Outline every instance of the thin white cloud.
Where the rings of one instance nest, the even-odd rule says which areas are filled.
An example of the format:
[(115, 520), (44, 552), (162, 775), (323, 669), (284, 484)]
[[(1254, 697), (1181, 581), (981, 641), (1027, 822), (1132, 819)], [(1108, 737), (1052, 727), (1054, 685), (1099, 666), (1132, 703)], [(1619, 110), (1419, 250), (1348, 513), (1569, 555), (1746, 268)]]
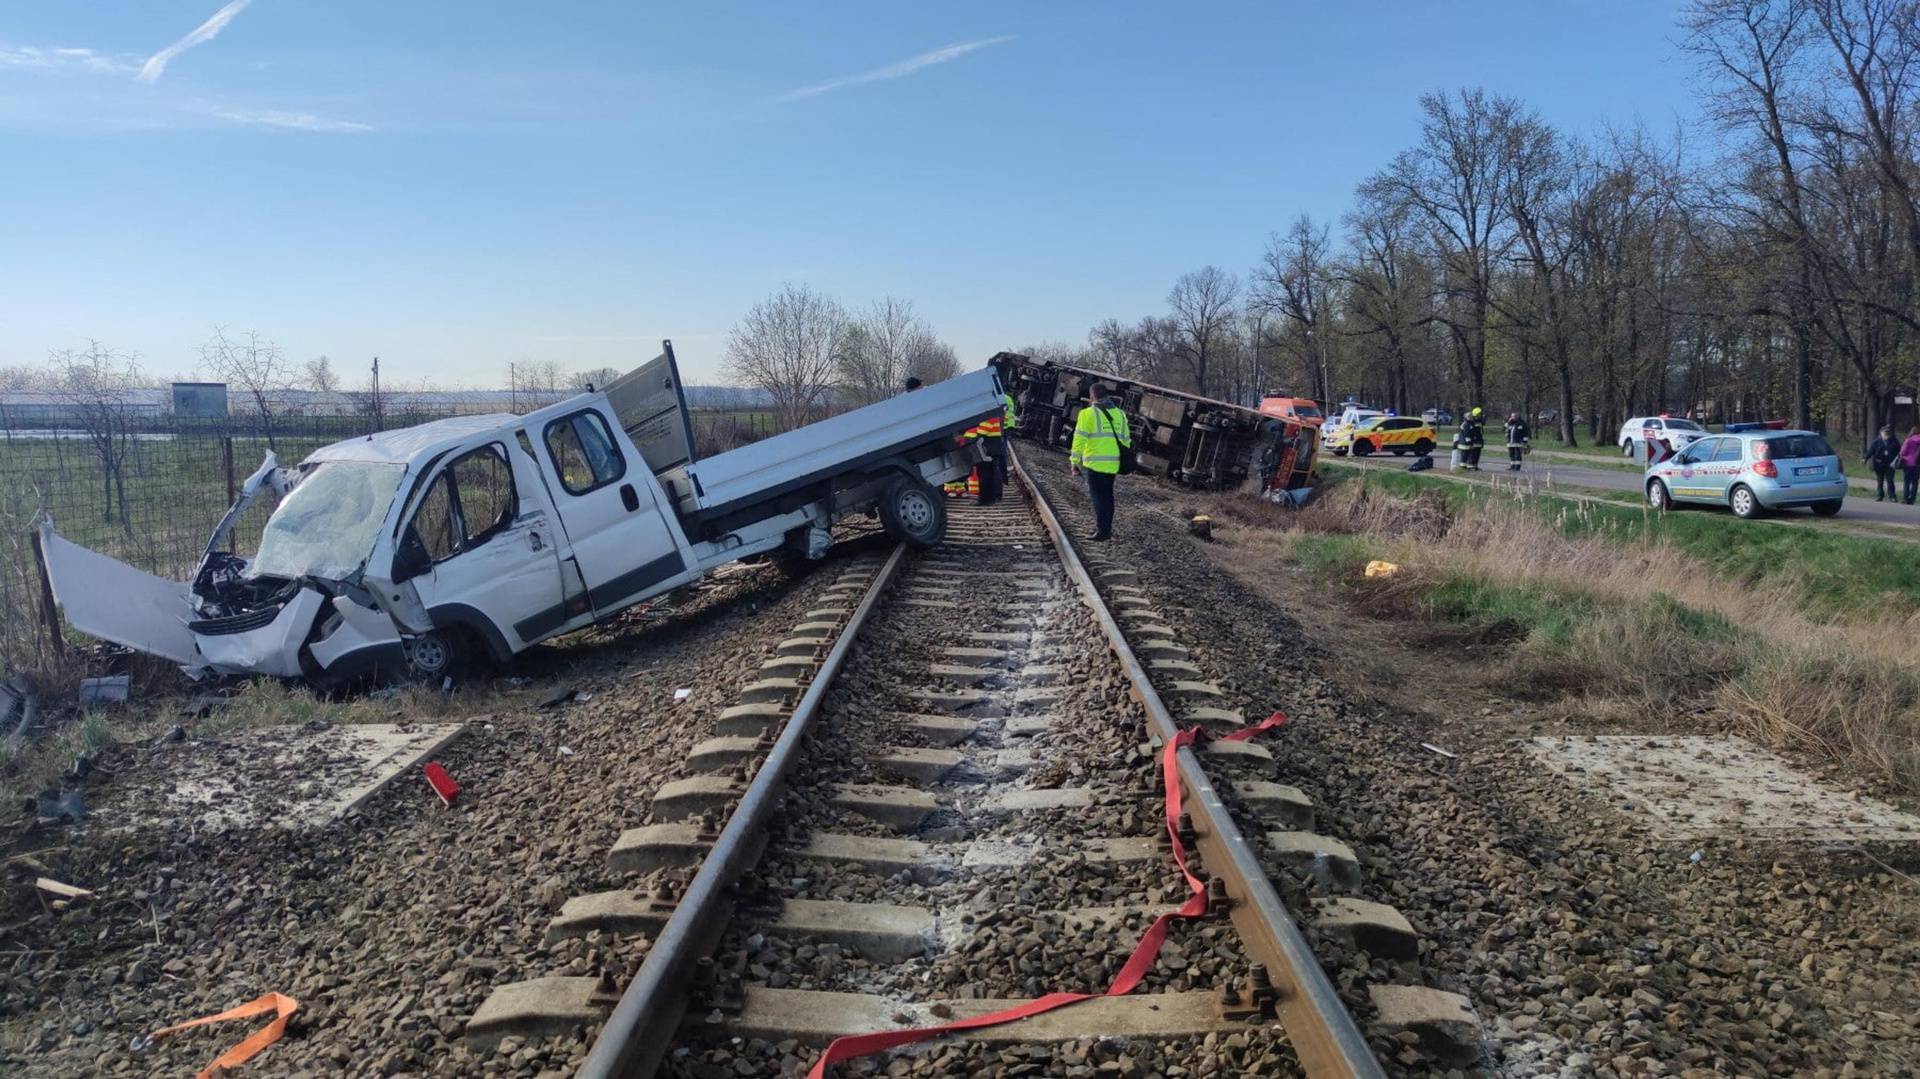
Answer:
[(45, 48), (0, 44), (0, 69), (27, 70), (49, 73), (74, 72), (109, 74), (126, 74), (136, 69), (131, 62), (107, 56), (87, 48)]
[(361, 133), (375, 130), (370, 124), (328, 118), (302, 112), (279, 110), (255, 110), (227, 108), (214, 110), (213, 115), (223, 119), (242, 124), (321, 133)]
[(853, 85), (894, 80), (911, 75), (925, 68), (953, 61), (975, 51), (1012, 40), (1013, 36), (1009, 35), (944, 46), (877, 69), (800, 88), (779, 95), (775, 101), (791, 101), (814, 97)]
[(146, 62), (136, 77), (140, 81), (150, 83), (156, 82), (173, 59), (183, 52), (213, 39), (243, 10), (250, 4), (252, 0), (230, 0), (197, 28), (188, 34), (152, 55)]

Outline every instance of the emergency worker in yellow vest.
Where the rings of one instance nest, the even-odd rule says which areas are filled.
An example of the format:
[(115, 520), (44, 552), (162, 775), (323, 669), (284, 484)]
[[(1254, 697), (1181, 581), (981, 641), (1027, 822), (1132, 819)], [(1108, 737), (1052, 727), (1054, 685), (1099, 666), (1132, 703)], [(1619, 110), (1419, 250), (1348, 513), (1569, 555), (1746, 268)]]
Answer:
[(1096, 383), (1090, 389), (1088, 406), (1078, 414), (1069, 456), (1070, 468), (1075, 475), (1085, 472), (1097, 529), (1089, 540), (1104, 541), (1110, 539), (1115, 509), (1115, 480), (1121, 469), (1122, 447), (1131, 447), (1131, 437), (1126, 414), (1110, 400), (1106, 386)]

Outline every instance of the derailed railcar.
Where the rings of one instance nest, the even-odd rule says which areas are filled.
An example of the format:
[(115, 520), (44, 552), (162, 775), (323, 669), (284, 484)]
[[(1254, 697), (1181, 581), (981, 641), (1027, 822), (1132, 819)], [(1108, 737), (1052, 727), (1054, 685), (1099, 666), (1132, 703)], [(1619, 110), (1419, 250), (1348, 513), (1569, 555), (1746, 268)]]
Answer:
[(1019, 424), (1010, 434), (1058, 448), (1068, 448), (1079, 412), (1087, 405), (1089, 387), (1096, 382), (1105, 384), (1118, 407), (1127, 415), (1141, 469), (1182, 485), (1208, 489), (1234, 489), (1267, 497), (1297, 500), (1312, 486), (1318, 450), (1317, 432), (1313, 427), (1226, 402), (1093, 370), (1002, 351), (991, 360), (1016, 403)]

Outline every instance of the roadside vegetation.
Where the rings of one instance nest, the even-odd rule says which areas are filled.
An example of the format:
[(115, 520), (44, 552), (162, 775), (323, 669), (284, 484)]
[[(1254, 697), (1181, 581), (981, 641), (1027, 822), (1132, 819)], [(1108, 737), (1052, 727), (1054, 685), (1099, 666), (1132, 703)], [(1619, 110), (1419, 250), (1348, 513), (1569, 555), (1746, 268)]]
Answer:
[[(1254, 526), (1227, 535), (1254, 562), (1271, 566), (1274, 556), (1301, 568), (1364, 618), (1424, 624), (1440, 644), (1469, 648), (1485, 658), (1486, 677), (1522, 699), (1575, 699), (1593, 715), (1688, 728), (1726, 729), (1776, 747), (1811, 752), (1905, 793), (1920, 793), (1920, 653), (1911, 644), (1920, 632), (1920, 548), (1795, 529), (1734, 527), (1726, 520), (1523, 497), (1402, 476), (1369, 474), (1338, 481), (1305, 509), (1293, 512), (1241, 499), (1221, 499), (1214, 516)], [(1375, 559), (1397, 565), (1392, 575), (1367, 578), (1364, 567)]]

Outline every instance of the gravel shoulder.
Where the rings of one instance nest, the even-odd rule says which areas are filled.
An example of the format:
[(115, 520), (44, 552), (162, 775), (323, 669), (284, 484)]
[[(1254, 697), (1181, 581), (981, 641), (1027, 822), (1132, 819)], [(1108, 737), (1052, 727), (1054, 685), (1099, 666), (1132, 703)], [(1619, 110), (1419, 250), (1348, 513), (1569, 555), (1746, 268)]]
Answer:
[[(1688, 718), (1618, 727), (1567, 697), (1486, 683), (1490, 644), (1407, 623), (1375, 621), (1316, 590), (1293, 567), (1249, 558), (1234, 547), (1235, 525), (1215, 517), (1215, 543), (1188, 536), (1185, 512), (1209, 501), (1142, 478), (1123, 480), (1112, 558), (1133, 564), (1204, 671), (1251, 717), (1281, 707), (1294, 719), (1269, 742), (1278, 757), (1275, 780), (1303, 788), (1319, 806), (1319, 831), (1351, 844), (1364, 866), (1360, 897), (1397, 905), (1423, 935), (1420, 969), (1428, 983), (1470, 996), (1489, 1037), (1488, 1069), (1554, 1075), (1913, 1073), (1920, 1065), (1920, 994), (1911, 975), (1920, 959), (1920, 895), (1911, 848), (1879, 847), (1864, 853), (1729, 835), (1709, 842), (1658, 840), (1644, 821), (1542, 768), (1517, 740), (1555, 733), (1690, 732)], [(1063, 458), (1022, 445), (1022, 459), (1083, 536), (1087, 530), (1084, 490), (1065, 474)], [(1350, 964), (1336, 973), (1343, 987), (1393, 972)], [(1274, 873), (1291, 904), (1311, 899), (1310, 884)], [(1410, 1073), (1425, 1067), (1414, 1053), (1387, 1063)]]
[[(769, 569), (736, 573), (704, 587), (665, 618), (632, 618), (572, 639), (559, 658), (525, 659), (512, 672), (535, 676), (524, 706), (470, 717), (466, 734), (438, 756), (463, 787), (456, 806), (444, 809), (416, 772), (393, 782), (341, 822), (300, 834), (266, 829), (210, 837), (179, 820), (136, 833), (114, 833), (83, 823), (15, 848), (55, 847), (60, 878), (97, 890), (97, 898), (59, 913), (16, 902), (15, 919), (0, 932), (0, 1073), (28, 1076), (188, 1074), (259, 1024), (235, 1021), (142, 1046), (137, 1036), (278, 991), (301, 1001), (286, 1037), (255, 1065), (275, 1074), (536, 1074), (544, 1060), (478, 1059), (460, 1043), (466, 1019), (497, 983), (589, 965), (581, 940), (545, 943), (547, 922), (564, 897), (617, 885), (606, 869), (608, 847), (647, 812), (645, 793), (678, 773), (686, 753), (833, 577), (837, 557), (796, 583)], [(111, 784), (138, 784), (174, 746), (116, 746), (102, 757)], [(538, 696), (569, 686), (580, 694), (568, 703), (539, 708)]]

